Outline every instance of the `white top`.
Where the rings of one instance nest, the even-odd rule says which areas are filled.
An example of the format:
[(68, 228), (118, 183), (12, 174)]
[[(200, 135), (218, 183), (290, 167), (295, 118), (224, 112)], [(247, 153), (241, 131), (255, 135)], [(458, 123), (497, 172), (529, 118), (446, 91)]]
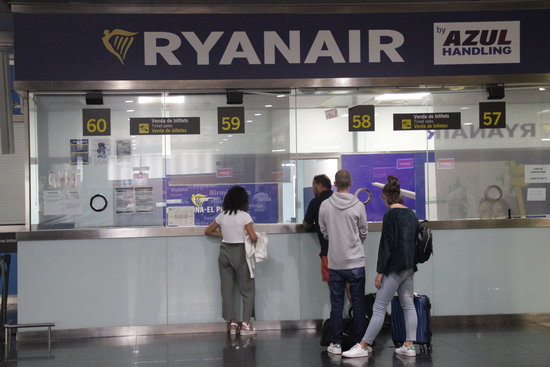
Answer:
[(223, 239), (222, 237), (222, 241), (226, 243), (245, 243), (246, 232), (244, 227), (248, 224), (254, 222), (248, 212), (240, 211), (240, 210), (235, 213), (231, 214), (220, 213), (215, 219), (215, 222), (221, 227)]

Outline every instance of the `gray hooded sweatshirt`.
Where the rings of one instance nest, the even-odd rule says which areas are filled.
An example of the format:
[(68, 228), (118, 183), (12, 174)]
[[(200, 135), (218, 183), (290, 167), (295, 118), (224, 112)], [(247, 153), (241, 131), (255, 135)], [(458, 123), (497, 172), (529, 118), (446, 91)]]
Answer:
[(330, 198), (322, 202), (319, 213), (319, 223), (322, 234), (329, 241), (328, 260), (328, 269), (341, 270), (365, 267), (363, 242), (367, 236), (367, 218), (366, 211), (363, 204), (351, 193), (345, 193), (335, 192)]

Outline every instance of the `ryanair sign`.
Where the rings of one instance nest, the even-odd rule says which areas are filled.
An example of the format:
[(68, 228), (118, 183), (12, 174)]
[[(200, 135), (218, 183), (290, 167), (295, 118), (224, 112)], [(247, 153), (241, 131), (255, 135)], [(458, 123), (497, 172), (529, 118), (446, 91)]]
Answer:
[(459, 75), (549, 73), (550, 48), (544, 47), (550, 34), (550, 10), (526, 10), (509, 12), (377, 14), (188, 14), (15, 14), (15, 43), (16, 79), (30, 81), (81, 80), (196, 80), (219, 79), (264, 79), (434, 76)]

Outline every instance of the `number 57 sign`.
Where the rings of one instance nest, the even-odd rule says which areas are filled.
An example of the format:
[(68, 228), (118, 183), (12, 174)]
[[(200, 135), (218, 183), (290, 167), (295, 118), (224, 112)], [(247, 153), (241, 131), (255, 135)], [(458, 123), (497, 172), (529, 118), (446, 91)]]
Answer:
[(505, 102), (479, 102), (479, 129), (500, 128), (506, 128), (505, 110)]
[(83, 136), (110, 136), (111, 132), (110, 109), (83, 109)]

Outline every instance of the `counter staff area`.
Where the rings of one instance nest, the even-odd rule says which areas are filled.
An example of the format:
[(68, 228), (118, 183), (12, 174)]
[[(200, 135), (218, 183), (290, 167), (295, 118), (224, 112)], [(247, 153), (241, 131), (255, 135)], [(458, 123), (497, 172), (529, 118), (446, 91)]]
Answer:
[[(434, 254), (415, 274), (415, 292), (430, 296), (435, 326), (528, 323), (528, 329), (548, 338), (545, 324), (550, 321), (550, 288), (548, 279), (550, 205), (546, 195), (550, 187), (550, 48), (544, 47), (550, 35), (550, 10), (546, 2), (481, 2), (460, 8), (414, 3), (399, 11), (394, 5), (323, 5), (316, 11), (279, 5), (270, 10), (257, 6), (228, 9), (217, 6), (185, 9), (179, 5), (119, 7), (112, 4), (101, 11), (89, 5), (26, 4), (13, 0), (13, 46), (7, 53), (20, 108), (12, 113), (13, 142), (17, 148), (9, 163), (24, 161), (24, 179), (2, 195), (20, 198), (20, 205), (9, 202), (0, 214), (7, 232), (17, 232), (17, 253), (14, 257), (18, 324), (56, 324), (51, 331), (53, 355), (56, 340), (78, 337), (121, 337), (164, 334), (223, 332), (227, 329), (222, 313), (218, 264), (219, 240), (204, 235), (205, 228), (221, 213), (226, 192), (235, 185), (243, 186), (249, 197), (248, 211), (258, 232), (267, 233), (269, 257), (255, 266), (255, 328), (272, 336), (273, 330), (295, 330), (298, 340), (313, 334), (331, 313), (327, 287), (320, 279), (318, 237), (301, 226), (309, 202), (313, 199), (312, 177), (325, 173), (332, 181), (339, 168), (352, 173), (351, 190), (365, 206), (369, 232), (365, 243), (366, 293), (373, 293), (382, 220), (387, 209), (381, 194), (388, 175), (399, 179), (405, 204), (433, 230)], [(46, 332), (20, 329), (17, 340), (45, 339)]]

